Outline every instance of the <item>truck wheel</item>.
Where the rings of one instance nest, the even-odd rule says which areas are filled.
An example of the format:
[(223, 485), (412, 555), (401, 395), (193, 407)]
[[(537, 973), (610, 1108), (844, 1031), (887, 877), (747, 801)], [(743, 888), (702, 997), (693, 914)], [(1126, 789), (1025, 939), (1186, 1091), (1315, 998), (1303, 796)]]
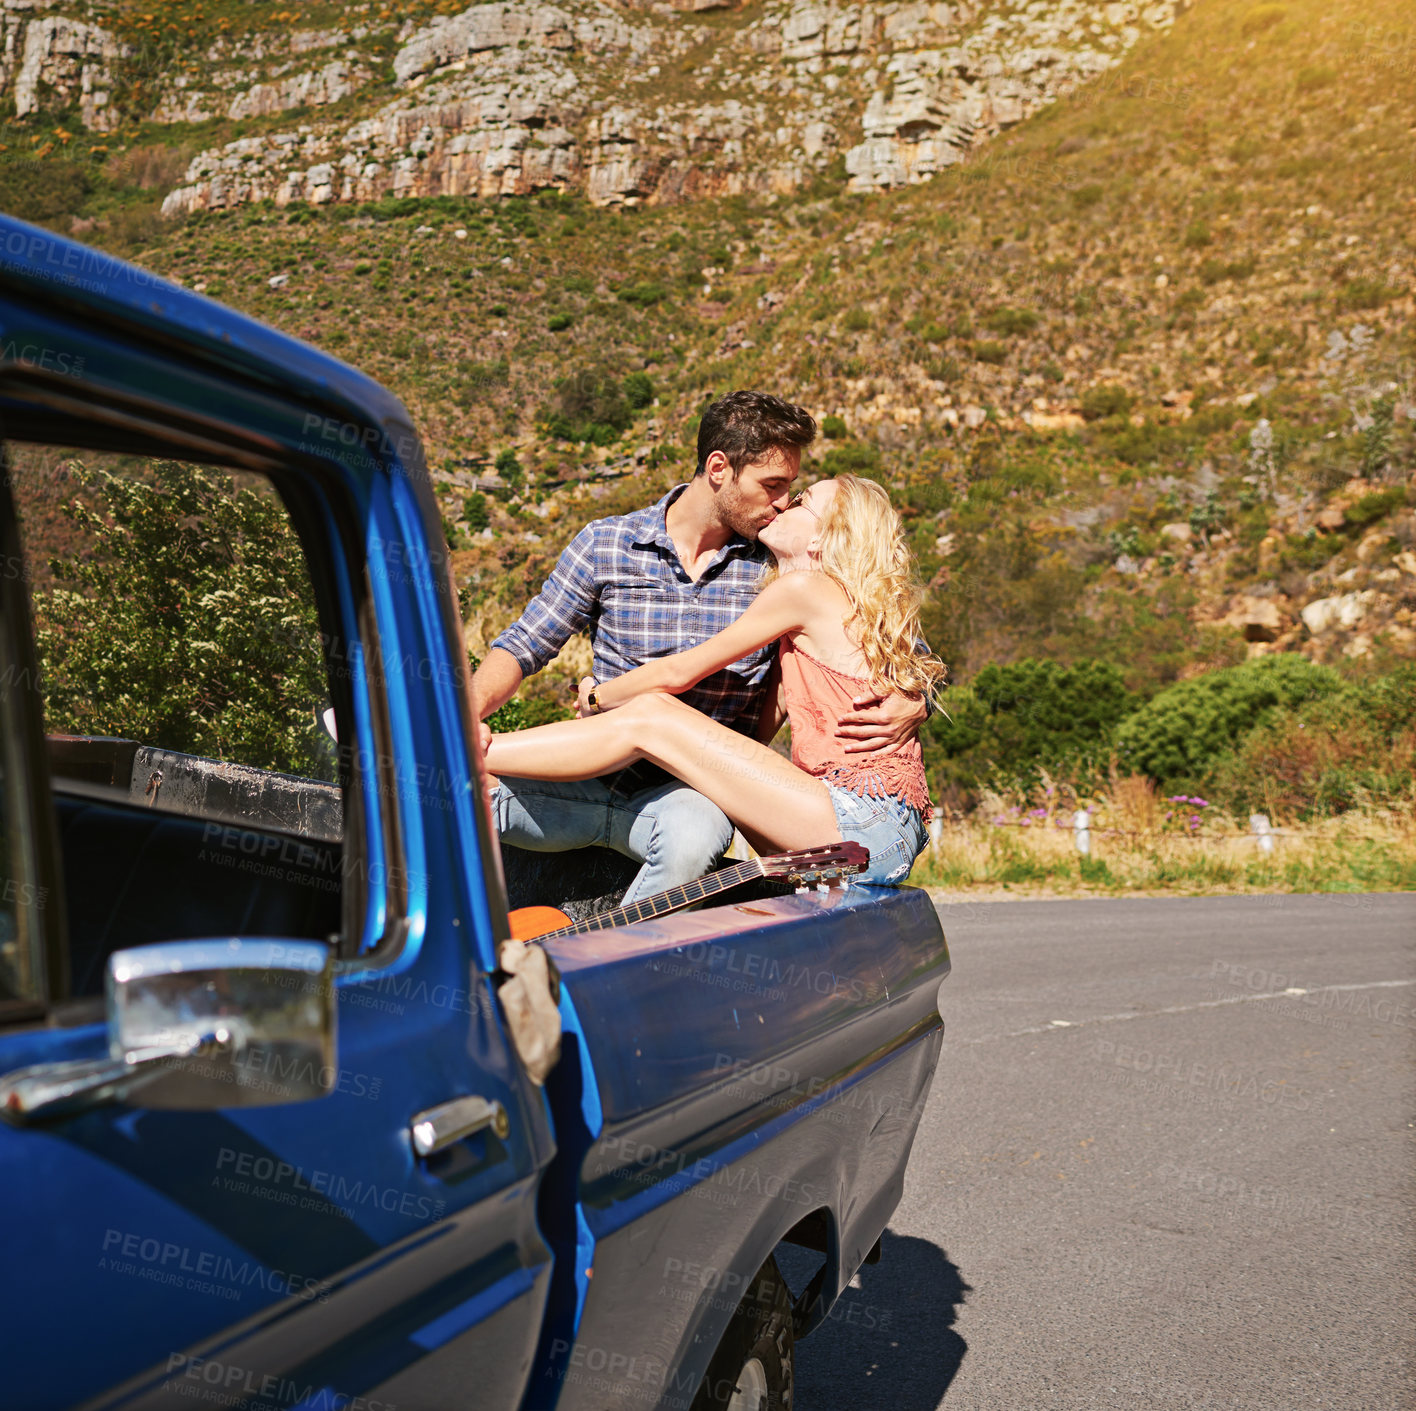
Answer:
[(793, 1404), (794, 1346), (791, 1296), (774, 1259), (769, 1258), (748, 1288), (716, 1350), (692, 1406), (692, 1411), (789, 1411)]

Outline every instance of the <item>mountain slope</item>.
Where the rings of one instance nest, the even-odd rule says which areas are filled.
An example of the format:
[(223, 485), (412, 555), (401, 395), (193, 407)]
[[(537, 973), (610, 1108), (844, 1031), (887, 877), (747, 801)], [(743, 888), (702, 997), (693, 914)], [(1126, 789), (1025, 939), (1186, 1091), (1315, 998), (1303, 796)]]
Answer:
[[(883, 193), (856, 193), (840, 165), (791, 193), (605, 209), (576, 194), (248, 206), (159, 222), (153, 210), (183, 174), (147, 126), (127, 150), (92, 155), (79, 210), (90, 237), (345, 356), (400, 392), (424, 429), (459, 549), (456, 564), (482, 641), (535, 590), (558, 549), (586, 518), (640, 502), (688, 471), (696, 414), (705, 399), (741, 384), (771, 387), (834, 419), (813, 466), (873, 473), (897, 487), (930, 588), (928, 635), (964, 679), (988, 662), (1035, 654), (1115, 660), (1136, 690), (1257, 652), (1291, 649), (1365, 670), (1416, 652), (1414, 264), (1416, 40), (1398, 0), (1221, 4), (1208, 0), (1134, 45), (1115, 68), (1036, 112), (926, 182)], [(497, 452), (515, 448), (527, 487), (504, 504), (466, 505)], [(52, 114), (13, 119), (5, 141), (39, 137), (63, 154)], [(745, 30), (769, 13), (760, 8), (670, 21)]]

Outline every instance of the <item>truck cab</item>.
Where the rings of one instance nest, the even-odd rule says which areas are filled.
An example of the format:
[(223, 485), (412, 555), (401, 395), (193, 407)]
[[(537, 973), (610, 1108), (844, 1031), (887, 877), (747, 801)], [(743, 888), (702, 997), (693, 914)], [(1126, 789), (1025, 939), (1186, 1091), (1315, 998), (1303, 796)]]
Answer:
[[(398, 399), (348, 366), (200, 296), (49, 232), (0, 217), (0, 554), (0, 845), (0, 1183), (6, 1227), (7, 1406), (321, 1408), (751, 1407), (790, 1403), (791, 1344), (817, 1326), (873, 1248), (900, 1197), (906, 1162), (943, 1040), (937, 993), (950, 963), (934, 907), (919, 889), (860, 886), (727, 892), (702, 909), (545, 941), (561, 1051), (548, 1073), (524, 1062), (503, 990), (509, 900), (583, 900), (605, 882), (592, 866), (540, 897), (523, 862), (504, 861), (483, 801), (468, 664), (441, 517), (416, 430)], [(78, 498), (98, 543), (44, 567), (26, 541), (53, 542), (54, 513)], [(816, 1251), (816, 1270), (793, 1292), (773, 1261), (784, 1242)], [(279, 552), (257, 564), (241, 553), (241, 535), (279, 513)], [(136, 679), (119, 645), (140, 632), (166, 673)], [(271, 732), (248, 706), (255, 694), (288, 711), (289, 729)], [(250, 687), (215, 699), (212, 681)]]

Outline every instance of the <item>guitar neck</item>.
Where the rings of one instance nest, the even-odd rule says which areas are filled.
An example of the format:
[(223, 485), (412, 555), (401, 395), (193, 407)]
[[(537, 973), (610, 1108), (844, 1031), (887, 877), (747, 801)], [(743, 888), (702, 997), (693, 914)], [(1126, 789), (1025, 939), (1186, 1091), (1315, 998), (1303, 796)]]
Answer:
[(679, 910), (726, 890), (765, 875), (761, 861), (754, 859), (708, 874), (680, 887), (672, 888), (630, 905), (595, 915), (587, 919), (536, 937), (538, 941), (616, 927), (649, 919)]

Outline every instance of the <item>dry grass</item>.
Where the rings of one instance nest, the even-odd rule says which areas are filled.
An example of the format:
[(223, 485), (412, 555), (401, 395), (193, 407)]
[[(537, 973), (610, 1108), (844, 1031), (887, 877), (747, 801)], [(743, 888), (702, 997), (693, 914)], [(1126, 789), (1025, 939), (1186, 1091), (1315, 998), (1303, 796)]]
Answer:
[(1142, 832), (1093, 831), (1090, 857), (1078, 854), (1074, 833), (1050, 818), (1022, 824), (997, 824), (982, 816), (946, 822), (939, 844), (921, 855), (910, 878), (912, 884), (970, 891), (1002, 891), (1017, 895), (1072, 895), (1162, 892), (1183, 894), (1257, 892), (1360, 892), (1416, 889), (1416, 809), (1369, 810), (1279, 831), (1271, 854), (1264, 855), (1253, 835), (1241, 830), (1241, 820), (1207, 817), (1203, 830), (1184, 832), (1160, 828)]

